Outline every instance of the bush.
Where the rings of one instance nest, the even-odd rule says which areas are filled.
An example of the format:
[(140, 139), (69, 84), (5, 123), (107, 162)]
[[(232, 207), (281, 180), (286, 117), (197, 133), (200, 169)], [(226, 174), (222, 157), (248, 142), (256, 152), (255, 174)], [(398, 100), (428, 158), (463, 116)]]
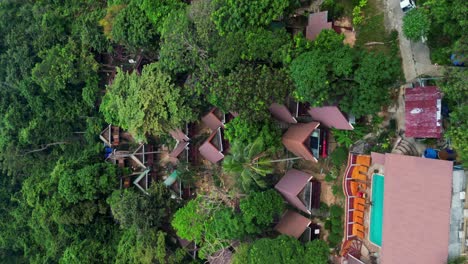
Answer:
[(336, 3), (335, 0), (325, 0), (320, 7), (320, 10), (327, 10), (328, 12), (329, 17), (330, 17), (333, 19), (337, 19), (343, 16), (344, 12), (344, 6), (340, 3)]
[(333, 165), (336, 166), (341, 166), (346, 163), (348, 156), (348, 150), (345, 146), (341, 146), (337, 148), (330, 154), (330, 157)]
[(263, 122), (257, 123), (250, 122), (245, 119), (241, 118), (236, 118), (231, 121), (225, 125), (225, 136), (229, 142), (239, 142), (246, 145), (251, 144), (258, 138), (261, 137), (264, 143), (264, 145), (275, 150), (279, 149), (281, 146), (281, 129), (274, 123), (269, 120)]

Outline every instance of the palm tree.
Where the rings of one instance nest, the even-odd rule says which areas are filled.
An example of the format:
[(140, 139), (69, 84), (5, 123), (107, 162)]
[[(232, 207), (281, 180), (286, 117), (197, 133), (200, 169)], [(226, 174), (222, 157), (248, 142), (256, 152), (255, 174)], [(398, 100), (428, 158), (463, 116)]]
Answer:
[(274, 172), (273, 163), (278, 162), (296, 159), (299, 158), (293, 158), (273, 160), (270, 158), (272, 153), (265, 145), (262, 138), (257, 138), (254, 142), (246, 146), (236, 141), (234, 141), (231, 147), (230, 154), (225, 157), (223, 163), (223, 171), (237, 177), (236, 179), (242, 189), (246, 192), (253, 189), (262, 189), (267, 187), (264, 177)]

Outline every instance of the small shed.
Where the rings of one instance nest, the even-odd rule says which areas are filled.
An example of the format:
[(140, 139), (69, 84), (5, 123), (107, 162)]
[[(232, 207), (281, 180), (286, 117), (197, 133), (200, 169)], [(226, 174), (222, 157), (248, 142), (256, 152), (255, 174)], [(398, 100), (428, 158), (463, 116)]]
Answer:
[(439, 89), (434, 86), (426, 86), (428, 87), (407, 88), (405, 92), (405, 134), (407, 137), (422, 138), (440, 138), (442, 133), (441, 110), (442, 106), (441, 105), (442, 95)]
[(225, 119), (225, 115), (218, 109), (216, 108), (212, 108), (206, 115), (202, 117), (202, 122), (209, 128), (213, 131), (214, 131), (219, 128), (224, 128)]

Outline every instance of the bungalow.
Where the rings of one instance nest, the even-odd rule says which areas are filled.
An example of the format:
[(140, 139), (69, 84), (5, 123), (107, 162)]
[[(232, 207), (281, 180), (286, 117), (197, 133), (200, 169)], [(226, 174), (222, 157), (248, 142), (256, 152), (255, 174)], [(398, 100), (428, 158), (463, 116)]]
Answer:
[(307, 173), (294, 169), (289, 169), (286, 173), (281, 179), (275, 186), (275, 188), (284, 198), (289, 203), (294, 206), (298, 209), (308, 214), (311, 214), (311, 209), (318, 208), (320, 207), (320, 182), (313, 180), (313, 177)]
[(150, 169), (148, 167), (147, 169), (140, 173), (137, 178), (133, 181), (133, 184), (140, 189), (143, 193), (148, 194), (147, 190), (148, 190), (150, 182), (149, 183), (150, 178), (149, 173), (150, 173)]
[(109, 125), (100, 133), (99, 137), (104, 143), (106, 146), (111, 147), (115, 147), (119, 145), (120, 141), (120, 128), (116, 126)]
[(221, 127), (219, 127), (214, 131), (213, 131), (206, 141), (199, 147), (199, 150), (203, 157), (210, 161), (210, 162), (215, 163), (223, 159), (224, 157), (223, 151), (224, 151), (223, 147), (223, 143), (222, 132)]
[(324, 138), (324, 131), (318, 130), (320, 123), (316, 122), (309, 122), (311, 123), (292, 124), (282, 138), (283, 145), (291, 152), (298, 156), (311, 161), (318, 162), (317, 158), (325, 153), (326, 153), (326, 135)]
[[(174, 159), (177, 159), (181, 153), (188, 150), (188, 147), (190, 143), (189, 141), (190, 139), (187, 135), (186, 133), (179, 129), (177, 129), (169, 132), (172, 137), (176, 140), (176, 144), (174, 148), (168, 156)], [(188, 155), (186, 155), (187, 160), (188, 159)]]
[(302, 241), (307, 242), (316, 239), (320, 238), (320, 226), (314, 223), (309, 219), (305, 217), (298, 213), (291, 210), (287, 210), (283, 215), (281, 219), (274, 229), (280, 233), (291, 236), (297, 238), (301, 238)]
[(337, 106), (323, 106), (321, 107), (313, 107), (309, 108), (308, 112), (314, 121), (320, 122), (321, 125), (329, 128), (333, 128), (341, 130), (353, 130), (354, 128), (343, 113), (340, 110)]

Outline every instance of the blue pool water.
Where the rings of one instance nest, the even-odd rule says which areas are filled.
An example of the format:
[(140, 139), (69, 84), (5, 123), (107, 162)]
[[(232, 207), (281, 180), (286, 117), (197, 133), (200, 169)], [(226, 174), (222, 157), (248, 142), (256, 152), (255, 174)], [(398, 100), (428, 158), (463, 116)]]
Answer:
[(382, 228), (383, 216), (384, 194), (384, 175), (374, 174), (372, 182), (372, 196), (371, 198), (372, 202), (370, 218), (370, 223), (369, 240), (376, 245), (381, 246), (382, 242)]

